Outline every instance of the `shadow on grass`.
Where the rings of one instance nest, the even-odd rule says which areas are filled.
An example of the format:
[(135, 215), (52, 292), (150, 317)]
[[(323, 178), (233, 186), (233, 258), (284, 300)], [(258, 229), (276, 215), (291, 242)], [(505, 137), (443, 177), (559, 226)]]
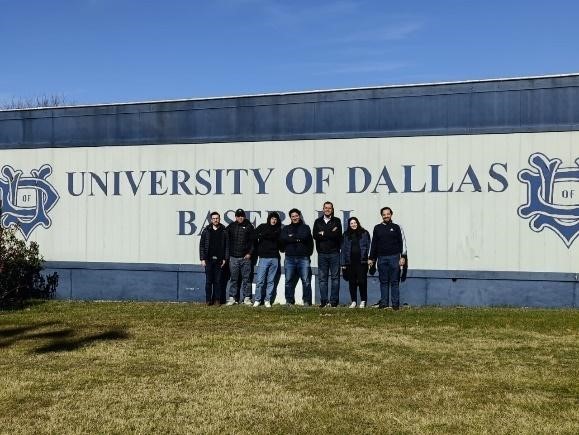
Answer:
[(43, 338), (38, 336), (40, 335), (62, 332), (60, 331), (55, 331), (34, 333), (34, 331), (45, 328), (54, 326), (58, 324), (57, 322), (40, 322), (35, 324), (31, 325), (13, 327), (0, 329), (0, 349), (11, 346), (13, 344), (23, 339)]
[(77, 330), (70, 328), (62, 328), (45, 331), (43, 329), (58, 326), (59, 322), (40, 322), (32, 325), (19, 326), (0, 329), (0, 349), (14, 345), (21, 341), (41, 341), (52, 340), (47, 344), (43, 344), (32, 351), (33, 353), (40, 354), (55, 352), (67, 352), (76, 350), (98, 342), (113, 340), (124, 340), (130, 338), (130, 336), (125, 329), (119, 328), (110, 329), (104, 332), (88, 335), (84, 334), (82, 330)]
[(102, 333), (76, 338), (59, 337), (47, 345), (37, 348), (34, 352), (38, 354), (41, 354), (53, 352), (67, 352), (76, 350), (90, 345), (96, 342), (102, 341), (119, 340), (124, 340), (129, 338), (131, 336), (123, 329), (112, 329)]
[(0, 329), (0, 339), (10, 338), (27, 333), (34, 330), (50, 326), (57, 324), (56, 322), (44, 322), (42, 323), (38, 323), (33, 325), (21, 326), (9, 328)]

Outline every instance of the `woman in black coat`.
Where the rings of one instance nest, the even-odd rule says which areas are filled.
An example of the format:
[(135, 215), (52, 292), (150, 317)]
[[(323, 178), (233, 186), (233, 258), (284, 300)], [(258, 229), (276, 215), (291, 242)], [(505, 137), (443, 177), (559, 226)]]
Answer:
[(356, 217), (351, 217), (348, 221), (348, 229), (344, 232), (341, 250), (341, 263), (343, 271), (343, 275), (347, 276), (349, 281), (349, 288), (352, 302), (349, 308), (355, 308), (357, 305), (357, 289), (359, 286), (360, 298), (360, 303), (359, 308), (365, 308), (367, 304), (367, 284), (368, 256), (370, 248), (370, 234), (361, 225)]

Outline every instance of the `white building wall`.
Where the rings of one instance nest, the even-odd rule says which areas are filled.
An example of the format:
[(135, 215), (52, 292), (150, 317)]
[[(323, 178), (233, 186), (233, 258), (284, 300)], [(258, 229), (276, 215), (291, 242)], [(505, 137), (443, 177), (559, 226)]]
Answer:
[[(258, 212), (250, 215), (256, 224), (264, 222), (269, 209), (286, 212), (293, 207), (300, 208), (310, 226), (325, 200), (333, 201), (339, 218), (344, 216), (341, 210), (350, 210), (369, 231), (380, 221), (379, 208), (389, 205), (394, 211), (394, 220), (405, 228), (412, 269), (521, 271), (528, 272), (579, 272), (579, 240), (568, 246), (556, 232), (547, 228), (540, 232), (530, 230), (529, 220), (518, 216), (517, 209), (527, 201), (528, 187), (517, 178), (521, 170), (531, 168), (528, 157), (539, 152), (551, 159), (562, 159), (562, 167), (576, 167), (579, 156), (579, 132), (385, 138), (199, 144), (4, 150), (0, 152), (2, 166), (9, 165), (29, 177), (30, 171), (49, 163), (54, 171), (48, 179), (61, 197), (49, 214), (53, 224), (48, 228), (36, 228), (29, 238), (39, 242), (46, 260), (142, 263), (198, 263), (198, 237), (208, 212), (216, 210), (232, 218), (235, 208)], [(572, 179), (559, 182), (552, 202), (571, 212), (579, 208), (579, 181)], [(304, 168), (313, 176), (311, 189), (304, 193), (292, 193), (285, 182), (288, 174), (293, 168)], [(349, 192), (352, 167), (364, 167), (371, 175), (370, 187), (359, 193)], [(193, 193), (172, 194), (171, 171), (186, 171), (191, 177), (185, 184)], [(195, 235), (179, 235), (179, 213), (195, 212)], [(199, 170), (210, 170), (211, 191), (194, 179)], [(257, 168), (265, 179), (270, 168), (274, 169), (265, 183), (265, 193), (259, 193), (259, 185), (251, 170)], [(304, 191), (305, 180), (301, 169), (296, 169), (293, 187), (299, 192)], [(89, 178), (90, 172), (108, 180), (106, 194)], [(432, 192), (432, 170), (438, 164), (438, 168), (440, 192)], [(152, 196), (151, 171), (166, 171), (164, 176), (158, 173), (157, 194)], [(233, 172), (228, 170), (248, 170), (240, 178), (239, 193), (235, 192)], [(397, 192), (392, 192), (380, 175), (385, 166)], [(130, 171), (136, 184), (145, 172), (136, 193), (132, 192), (125, 171)], [(34, 207), (33, 201), (21, 194), (16, 201), (20, 207)], [(411, 166), (412, 175), (411, 189), (425, 192), (409, 192), (404, 166)], [(218, 192), (215, 172), (218, 168), (223, 170), (222, 193)], [(114, 171), (119, 172), (119, 192), (114, 191)], [(579, 212), (562, 224), (579, 223)], [(472, 173), (480, 183), (481, 191), (474, 191)], [(363, 180), (358, 176), (356, 190), (362, 190)], [(316, 177), (316, 168), (322, 168), (323, 177)], [(315, 193), (317, 181), (323, 190)], [(68, 185), (72, 172), (73, 186)]]

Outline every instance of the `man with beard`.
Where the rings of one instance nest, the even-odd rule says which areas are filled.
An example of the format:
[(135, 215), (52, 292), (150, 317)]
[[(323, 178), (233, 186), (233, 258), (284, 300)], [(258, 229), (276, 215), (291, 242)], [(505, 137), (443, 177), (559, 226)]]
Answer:
[(379, 302), (373, 306), (380, 308), (388, 308), (389, 302), (389, 290), (391, 294), (392, 309), (399, 310), (399, 290), (400, 268), (404, 266), (405, 262), (404, 254), (406, 254), (406, 242), (404, 233), (399, 225), (392, 222), (393, 210), (389, 207), (383, 207), (380, 211), (383, 222), (374, 227), (368, 264), (371, 266), (376, 262), (379, 275), (381, 298)]
[(229, 256), (228, 249), (228, 240), (225, 228), (220, 222), (220, 214), (217, 212), (212, 212), (210, 216), (212, 222), (204, 228), (201, 234), (199, 249), (201, 264), (205, 269), (206, 279), (205, 291), (207, 305), (220, 305), (225, 296), (221, 294), (222, 290), (223, 268)]

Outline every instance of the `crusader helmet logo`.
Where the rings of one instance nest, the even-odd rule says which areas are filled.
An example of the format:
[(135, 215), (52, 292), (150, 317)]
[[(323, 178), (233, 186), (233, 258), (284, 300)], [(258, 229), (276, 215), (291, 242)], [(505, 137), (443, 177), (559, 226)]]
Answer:
[(541, 232), (544, 228), (548, 228), (557, 234), (569, 249), (579, 234), (579, 157), (575, 161), (575, 166), (567, 167), (561, 167), (562, 159), (551, 159), (540, 153), (534, 153), (529, 158), (529, 163), (534, 169), (524, 169), (519, 172), (518, 177), (520, 181), (527, 184), (527, 203), (520, 206), (517, 214), (524, 219), (530, 218), (529, 227), (536, 232)]
[(59, 199), (59, 195), (47, 179), (52, 173), (52, 167), (46, 164), (37, 169), (30, 170), (30, 176), (23, 176), (23, 171), (14, 169), (8, 165), (3, 166), (0, 172), (0, 186), (2, 205), (1, 225), (5, 228), (16, 224), (26, 240), (38, 225), (49, 228), (52, 222), (48, 213), (55, 205)]

